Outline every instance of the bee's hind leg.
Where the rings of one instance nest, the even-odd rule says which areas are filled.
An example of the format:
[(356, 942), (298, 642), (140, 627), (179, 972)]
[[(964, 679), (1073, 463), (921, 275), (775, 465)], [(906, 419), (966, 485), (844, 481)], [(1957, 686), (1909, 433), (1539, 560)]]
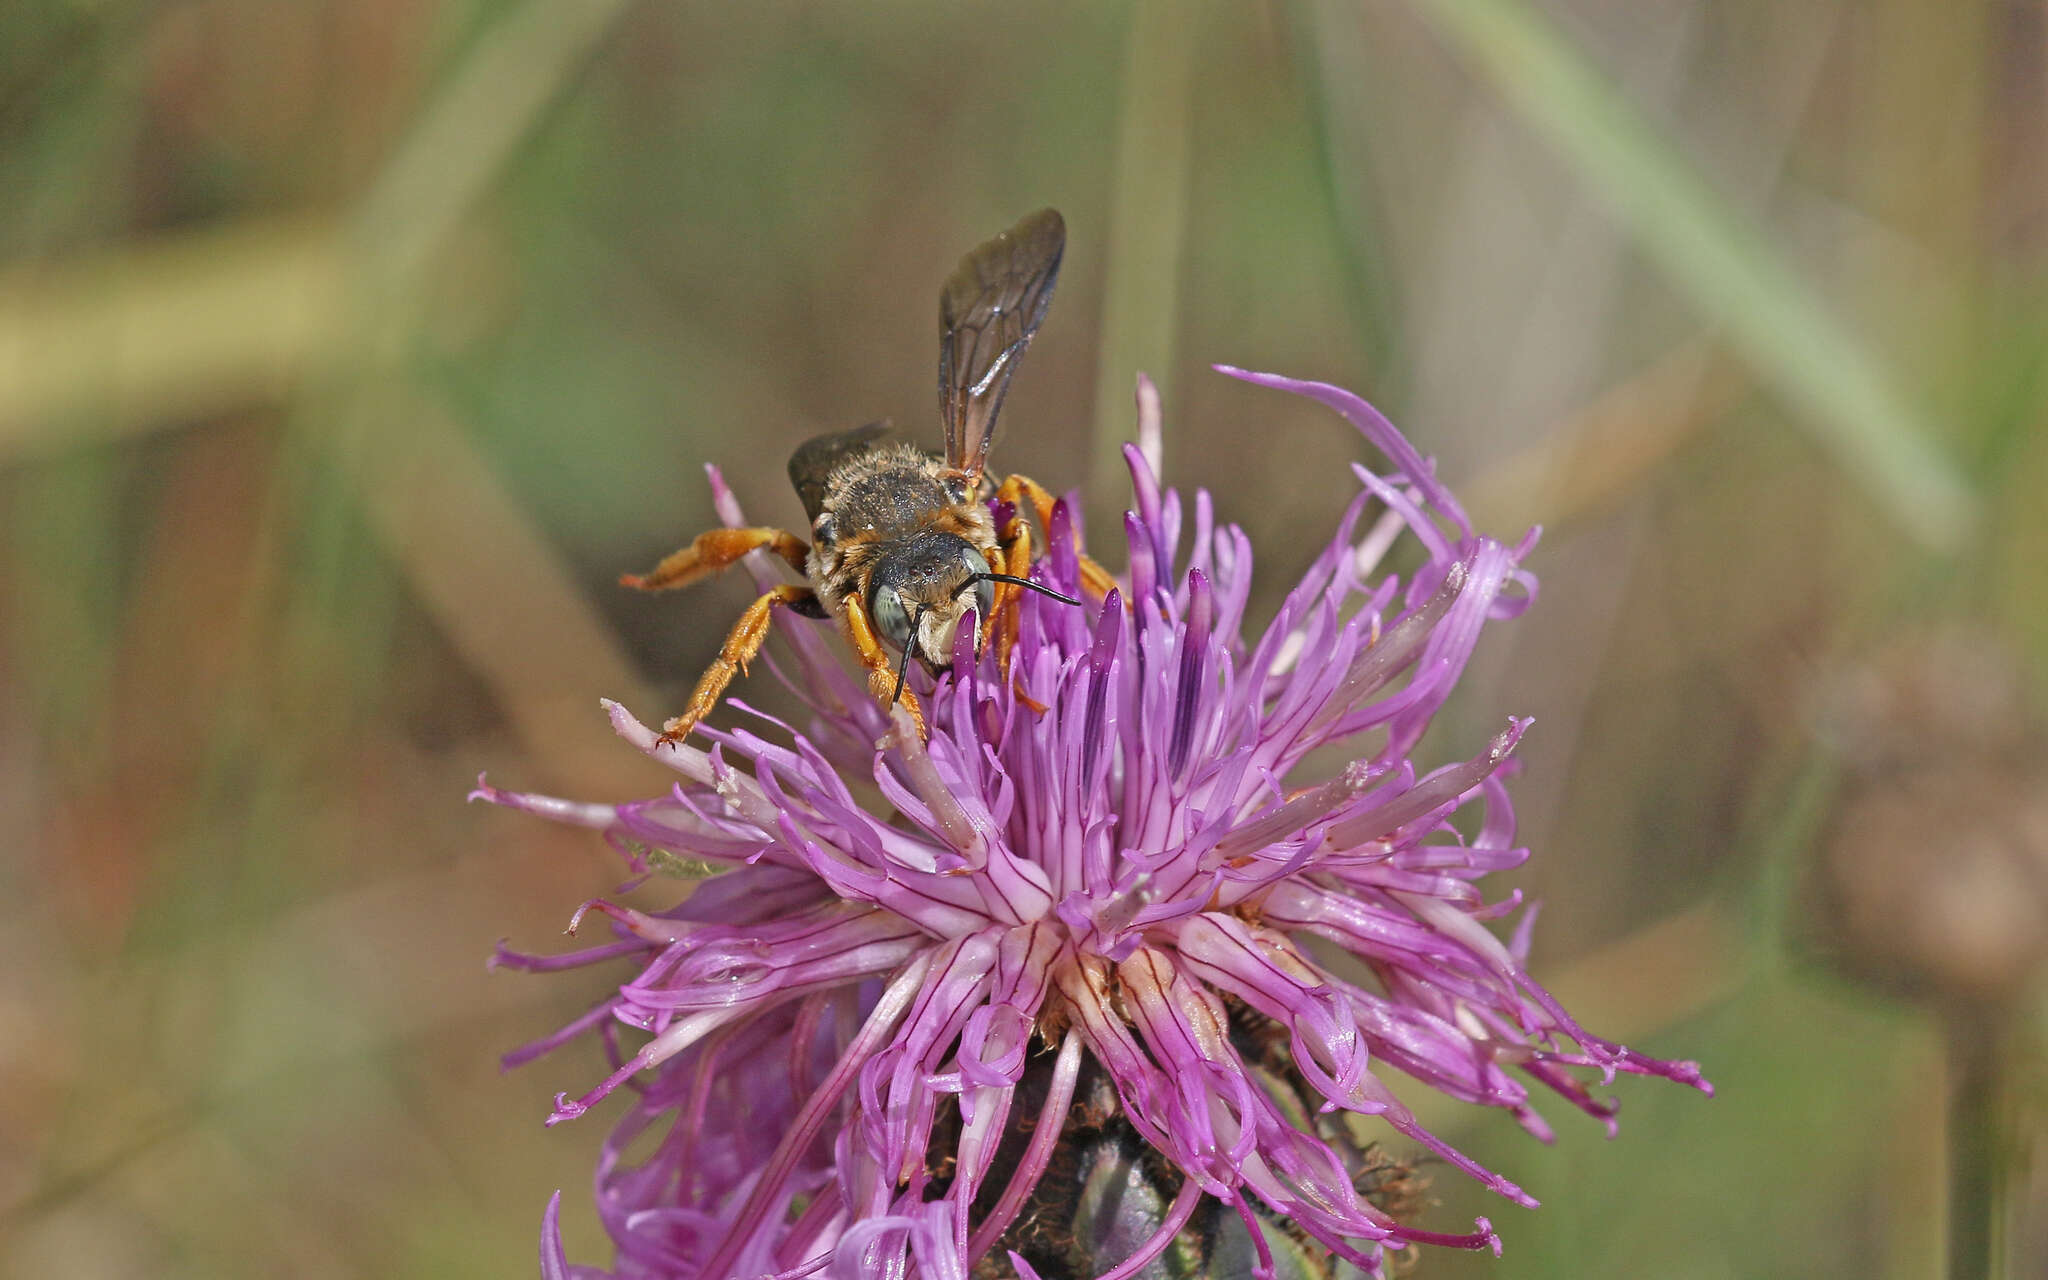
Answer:
[(666, 557), (647, 575), (627, 574), (620, 576), (621, 585), (651, 592), (686, 586), (722, 571), (756, 549), (769, 548), (803, 574), (809, 546), (795, 535), (781, 529), (762, 527), (713, 529), (698, 536), (692, 543)]
[(785, 584), (766, 592), (747, 609), (729, 633), (716, 658), (700, 678), (683, 713), (666, 723), (659, 741), (673, 743), (683, 740), (700, 720), (712, 711), (735, 674), (744, 674), (768, 636), (773, 608), (780, 605), (801, 613), (811, 613), (815, 606), (815, 594), (809, 586)]
[[(1056, 499), (1052, 493), (1036, 481), (1020, 474), (1012, 474), (1003, 481), (997, 492), (998, 499), (1010, 503), (1021, 512), (1023, 502), (1029, 502), (1041, 525), (1049, 531)], [(1098, 600), (1103, 599), (1116, 584), (1110, 572), (1083, 551), (1078, 556), (1082, 586), (1087, 594)], [(1022, 576), (1028, 571), (1011, 569), (1004, 572), (1014, 572)], [(1007, 545), (1013, 539), (1006, 533), (1003, 539)]]

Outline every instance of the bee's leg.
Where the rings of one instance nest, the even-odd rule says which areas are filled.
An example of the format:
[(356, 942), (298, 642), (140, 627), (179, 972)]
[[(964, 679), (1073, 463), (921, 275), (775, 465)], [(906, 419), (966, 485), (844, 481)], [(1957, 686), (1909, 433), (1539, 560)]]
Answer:
[[(1003, 678), (1011, 679), (1011, 655), (1018, 638), (1020, 619), (1016, 606), (1023, 589), (1008, 583), (997, 583), (991, 610), (991, 632), (997, 645), (998, 667)], [(1028, 575), (1031, 560), (1032, 540), (1028, 523), (1018, 520), (1012, 522), (1014, 537), (986, 554), (993, 571), (1020, 578)], [(1050, 708), (1028, 695), (1019, 677), (1012, 685), (1014, 695), (1036, 713), (1043, 716)]]
[[(1010, 583), (996, 582), (994, 588), (988, 634), (995, 640), (1000, 671), (1006, 678), (1010, 670), (1011, 653), (1018, 638), (1020, 621), (1017, 605), (1024, 589)], [(1020, 519), (1013, 520), (996, 547), (985, 553), (992, 571), (1019, 578), (1028, 577), (1033, 547), (1033, 539), (1029, 525)]]
[(728, 635), (717, 657), (700, 678), (683, 713), (667, 722), (660, 737), (662, 742), (679, 742), (713, 709), (736, 673), (743, 674), (764, 643), (770, 628), (772, 611), (776, 605), (802, 609), (815, 599), (814, 593), (809, 586), (786, 584), (772, 589), (754, 602), (743, 614)]
[[(846, 631), (849, 641), (866, 670), (871, 693), (886, 711), (896, 690), (896, 673), (885, 650), (874, 632), (859, 594), (855, 593), (846, 598), (843, 608)], [(907, 687), (901, 690), (901, 700), (912, 718), (921, 737), (929, 737), (918, 699)]]
[[(1024, 501), (1029, 501), (1042, 527), (1050, 529), (1052, 513), (1056, 500), (1053, 494), (1031, 478), (1013, 473), (1003, 481), (998, 490), (997, 497), (1020, 509)], [(1115, 582), (1110, 572), (1084, 552), (1078, 556), (1082, 585), (1087, 593), (1099, 600), (1115, 587)]]
[(787, 530), (763, 527), (713, 529), (698, 536), (691, 544), (666, 557), (647, 575), (628, 574), (620, 576), (621, 585), (642, 590), (654, 591), (686, 586), (721, 571), (756, 549), (768, 547), (803, 574), (809, 546)]

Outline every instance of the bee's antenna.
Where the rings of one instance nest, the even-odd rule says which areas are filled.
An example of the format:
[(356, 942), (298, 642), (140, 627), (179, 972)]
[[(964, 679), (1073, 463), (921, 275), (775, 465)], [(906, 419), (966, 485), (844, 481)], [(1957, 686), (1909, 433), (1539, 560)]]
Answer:
[(1000, 582), (1020, 586), (1037, 592), (1066, 604), (1078, 607), (1084, 604), (1082, 600), (1068, 596), (1035, 581), (1026, 578), (994, 572), (986, 572), (973, 575), (972, 581), (985, 581)]
[(900, 698), (904, 688), (911, 654), (918, 644), (919, 629), (922, 619), (928, 607), (920, 604), (913, 615), (907, 639), (905, 644), (889, 706), (893, 707)]

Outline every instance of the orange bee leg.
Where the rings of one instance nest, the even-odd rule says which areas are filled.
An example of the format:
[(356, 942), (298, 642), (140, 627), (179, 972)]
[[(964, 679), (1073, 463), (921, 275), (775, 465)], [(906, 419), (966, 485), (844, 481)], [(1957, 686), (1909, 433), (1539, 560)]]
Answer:
[(683, 713), (667, 722), (660, 737), (662, 742), (681, 742), (702, 718), (712, 711), (735, 674), (745, 674), (752, 659), (758, 654), (768, 635), (773, 608), (778, 605), (792, 606), (811, 600), (815, 595), (809, 586), (786, 584), (775, 588), (760, 597), (745, 611), (728, 635), (717, 657), (700, 678)]
[[(886, 711), (896, 690), (896, 669), (872, 628), (860, 596), (856, 593), (845, 600), (843, 614), (848, 639), (866, 670), (871, 693)], [(907, 687), (901, 691), (901, 701), (910, 715), (921, 737), (929, 737), (919, 701)]]
[[(1042, 527), (1050, 530), (1052, 513), (1056, 500), (1053, 494), (1031, 478), (1018, 474), (1011, 474), (998, 487), (997, 497), (1021, 510), (1024, 502), (1029, 502)], [(1083, 552), (1079, 556), (1082, 586), (1088, 594), (1100, 601), (1116, 585), (1113, 576), (1100, 564)]]
[(805, 572), (808, 544), (785, 530), (763, 527), (713, 529), (698, 536), (691, 544), (664, 558), (651, 573), (644, 575), (628, 574), (620, 576), (621, 585), (641, 590), (654, 591), (686, 586), (722, 571), (752, 551), (767, 546), (801, 573)]
[[(1020, 618), (1016, 606), (1023, 589), (1009, 583), (997, 583), (992, 609), (991, 632), (996, 642), (999, 670), (1006, 679), (1011, 675), (1011, 654), (1019, 634)], [(1027, 577), (1031, 561), (1032, 541), (1029, 525), (1019, 519), (1012, 522), (1010, 541), (988, 552), (987, 557), (994, 571), (1017, 577)], [(1013, 693), (1036, 714), (1044, 715), (1050, 708), (1033, 698), (1023, 689), (1020, 679), (1013, 687)]]
[[(1020, 619), (1017, 606), (1024, 589), (1011, 583), (994, 583), (994, 591), (987, 634), (996, 644), (1000, 671), (1007, 676), (1010, 669), (1011, 653), (1018, 638)], [(985, 554), (992, 571), (1019, 578), (1028, 576), (1032, 557), (1033, 541), (1030, 526), (1021, 520), (1013, 520), (996, 547), (989, 549)]]

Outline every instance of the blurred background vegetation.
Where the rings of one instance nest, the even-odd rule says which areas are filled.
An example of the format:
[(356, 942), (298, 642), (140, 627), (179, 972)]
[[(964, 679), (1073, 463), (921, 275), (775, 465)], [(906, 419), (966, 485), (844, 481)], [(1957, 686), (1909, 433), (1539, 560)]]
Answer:
[(603, 979), (485, 974), (494, 940), (548, 950), (572, 907), (620, 876), (601, 843), (461, 803), (480, 768), (502, 784), (620, 798), (666, 784), (606, 731), (598, 696), (672, 712), (745, 595), (737, 582), (654, 599), (612, 585), (713, 520), (699, 464), (716, 460), (755, 516), (796, 520), (782, 462), (805, 435), (886, 415), (932, 439), (935, 289), (960, 252), (1032, 207), (1059, 206), (1071, 231), (1060, 298), (1010, 401), (1003, 464), (1089, 493), (1098, 529), (1116, 512), (1112, 458), (1139, 368), (1165, 392), (1168, 479), (1209, 488), (1263, 549), (1269, 604), (1347, 498), (1357, 442), (1333, 417), (1209, 373), (1216, 360), (1345, 383), (1389, 410), (1498, 534), (1542, 521), (1540, 606), (1487, 644), (1443, 743), (1464, 753), (1510, 709), (1536, 716), (1518, 796), (1536, 858), (1516, 882), (1544, 903), (1534, 967), (1596, 1030), (1707, 1065), (1719, 1098), (1625, 1080), (1621, 1139), (1554, 1107), (1555, 1147), (1446, 1106), (1426, 1118), (1547, 1202), (1525, 1214), (1438, 1176), (1436, 1227), (1492, 1216), (1506, 1257), (1429, 1256), (1422, 1275), (1525, 1277), (1920, 1276), (1941, 1273), (1952, 1171), (1964, 1214), (2009, 1199), (2014, 1275), (2048, 1271), (2048, 1191), (2018, 1165), (2039, 1115), (2037, 964), (2048, 863), (2037, 735), (2048, 657), (2048, 12), (2019, 0), (1467, 0), (811, 5), (607, 0), (22, 0), (0, 7), (0, 1220), (0, 1271), (20, 1277), (530, 1275), (541, 1205), (563, 1186), (572, 1257), (608, 1258), (584, 1193), (604, 1118), (543, 1131), (548, 1099), (602, 1072), (586, 1046), (500, 1076), (496, 1054), (583, 1010)]

